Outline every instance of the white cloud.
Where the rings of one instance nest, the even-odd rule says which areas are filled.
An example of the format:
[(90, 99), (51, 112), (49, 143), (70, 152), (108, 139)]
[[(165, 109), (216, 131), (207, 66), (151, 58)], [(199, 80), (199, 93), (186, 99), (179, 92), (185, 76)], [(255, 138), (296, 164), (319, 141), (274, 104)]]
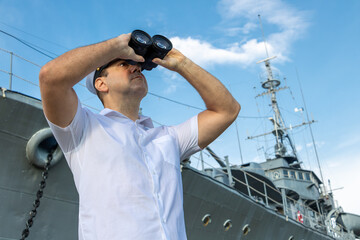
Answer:
[(177, 85), (175, 84), (170, 84), (170, 86), (169, 84), (165, 90), (164, 89), (165, 94), (166, 94), (168, 95), (173, 93), (176, 92), (177, 88)]
[[(255, 39), (250, 40), (241, 45), (235, 43), (227, 48), (225, 49), (217, 48), (207, 42), (196, 39), (190, 37), (186, 38), (174, 37), (171, 40), (175, 48), (179, 49), (180, 51), (195, 62), (203, 67), (215, 64), (242, 64), (243, 67), (254, 64), (258, 60), (264, 58), (263, 50), (264, 46), (263, 43), (259, 42)], [(269, 46), (271, 50), (273, 46)]]
[(162, 73), (162, 79), (166, 85), (167, 87), (163, 90), (163, 94), (168, 95), (169, 95), (177, 91), (178, 87), (181, 87), (184, 82), (179, 76), (177, 73), (170, 71), (165, 70), (165, 68), (161, 67), (159, 67), (159, 69)]
[(298, 32), (298, 34), (302, 34), (299, 32), (305, 30), (308, 25), (306, 18), (307, 13), (303, 11), (300, 11), (292, 7), (284, 2), (280, 0), (259, 0), (255, 1), (251, 0), (222, 0), (219, 4), (219, 10), (224, 19), (230, 21), (236, 18), (242, 17), (246, 19), (252, 23), (258, 24), (258, 15), (260, 14), (263, 21), (276, 25), (283, 32), (292, 31)]
[[(323, 141), (321, 141), (321, 142), (315, 141), (316, 147), (321, 148), (324, 144), (325, 146), (325, 142)], [(308, 148), (313, 147), (313, 142), (309, 142), (311, 143), (307, 143), (306, 146), (306, 147), (310, 147)]]
[[(224, 20), (220, 25), (226, 25), (231, 22), (232, 27), (224, 27), (227, 36), (235, 36), (240, 33), (247, 34), (258, 28), (259, 24), (257, 19), (258, 13), (261, 13), (263, 21), (275, 26), (278, 31), (268, 35), (267, 42), (267, 50), (271, 56), (277, 55), (277, 61), (288, 61), (289, 50), (292, 43), (304, 33), (308, 25), (306, 18), (306, 13), (297, 10), (291, 7), (279, 0), (270, 1), (266, 0), (252, 1), (254, 0), (224, 0), (219, 3), (219, 10)], [(241, 36), (242, 41), (238, 42), (234, 41), (224, 48), (219, 48), (208, 42), (190, 37), (185, 38), (175, 37), (171, 38), (173, 45), (187, 56), (203, 67), (216, 64), (237, 64), (243, 67), (247, 67), (266, 57), (264, 43), (254, 38), (246, 40), (245, 36)], [(238, 21), (240, 26), (234, 26), (235, 18), (243, 18), (247, 21)], [(256, 34), (257, 38), (261, 38), (260, 29), (258, 34)]]
[[(270, 55), (282, 55), (286, 56), (288, 54), (291, 44), (302, 36), (306, 30), (309, 24), (307, 18), (309, 12), (300, 11), (280, 0), (274, 0), (270, 1), (266, 0), (260, 0), (256, 1), (250, 0), (222, 0), (219, 4), (219, 11), (224, 20), (224, 26), (228, 22), (232, 23), (236, 19), (242, 19), (236, 22), (242, 22), (247, 21), (242, 29), (246, 30), (241, 33), (247, 33), (256, 28), (255, 26), (259, 26), (258, 14), (260, 14), (263, 23), (268, 23), (275, 26), (278, 31), (271, 34), (267, 35), (267, 44), (273, 49), (268, 49)], [(234, 31), (233, 28), (228, 28), (229, 32), (231, 35)], [(267, 33), (268, 28), (263, 31)], [(259, 32), (258, 36), (260, 36), (260, 29)]]
[(248, 34), (253, 30), (257, 28), (257, 26), (256, 24), (252, 22), (249, 22), (244, 25), (245, 26), (239, 27), (235, 27), (227, 28), (226, 31), (226, 35), (231, 36), (235, 36), (239, 34), (240, 33), (244, 34)]

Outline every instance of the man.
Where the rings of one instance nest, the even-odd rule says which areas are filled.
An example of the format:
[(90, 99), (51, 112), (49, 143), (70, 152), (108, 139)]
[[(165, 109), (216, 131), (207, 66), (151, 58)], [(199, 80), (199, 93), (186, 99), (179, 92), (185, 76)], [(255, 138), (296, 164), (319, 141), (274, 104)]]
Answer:
[[(182, 124), (176, 126), (153, 128), (151, 119), (138, 114), (141, 100), (147, 94), (148, 86), (139, 64), (130, 66), (126, 60), (132, 60), (136, 62), (143, 62), (144, 58), (135, 54), (134, 50), (128, 46), (131, 34), (124, 34), (115, 38), (96, 44), (74, 49), (49, 62), (41, 69), (39, 78), (44, 112), (47, 119), (73, 173), (75, 184), (79, 193), (79, 240), (107, 239), (181, 239), (186, 239), (183, 211), (182, 186), (179, 162), (209, 144), (225, 130), (236, 118), (241, 107), (227, 90), (218, 80), (175, 49), (171, 50), (163, 60), (155, 58), (153, 62), (180, 74), (198, 91), (205, 103), (207, 109)], [(96, 114), (82, 107), (72, 87), (90, 73), (87, 85), (91, 92), (96, 91), (105, 108), (100, 114)], [(104, 69), (96, 71), (94, 80), (94, 70), (105, 65)]]

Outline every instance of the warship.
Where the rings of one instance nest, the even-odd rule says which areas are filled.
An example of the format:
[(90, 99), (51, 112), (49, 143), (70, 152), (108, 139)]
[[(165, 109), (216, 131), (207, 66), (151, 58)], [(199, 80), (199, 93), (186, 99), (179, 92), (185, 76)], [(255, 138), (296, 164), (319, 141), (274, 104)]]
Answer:
[[(269, 119), (274, 130), (249, 139), (271, 134), (274, 138), (274, 154), (261, 162), (251, 162), (239, 165), (231, 165), (228, 158), (222, 159), (208, 146), (205, 150), (218, 163), (219, 167), (204, 167), (203, 158), (201, 170), (190, 165), (192, 157), (181, 164), (184, 196), (184, 210), (187, 235), (189, 240), (200, 240), (241, 239), (262, 240), (266, 239), (295, 240), (355, 239), (360, 237), (360, 216), (344, 212), (341, 207), (336, 206), (332, 191), (325, 190), (322, 177), (318, 177), (312, 170), (304, 169), (299, 159), (280, 112), (276, 96), (277, 92), (281, 90), (279, 79), (275, 79), (270, 63), (273, 58), (267, 58), (259, 62), (265, 64), (267, 75), (261, 86), (266, 90), (261, 95), (269, 95), (274, 117)], [(10, 51), (0, 49), (1, 53), (10, 55), (10, 69), (0, 69), (4, 83), (9, 76), (9, 86), (0, 86), (0, 203), (0, 240), (27, 239), (49, 239), (54, 240), (77, 239), (78, 215), (78, 196), (71, 173), (62, 153), (51, 132), (43, 114), (41, 100), (23, 93), (12, 90), (12, 79), (27, 81), (12, 71), (12, 60), (16, 57), (28, 63), (33, 63)], [(299, 127), (313, 122), (302, 122)]]

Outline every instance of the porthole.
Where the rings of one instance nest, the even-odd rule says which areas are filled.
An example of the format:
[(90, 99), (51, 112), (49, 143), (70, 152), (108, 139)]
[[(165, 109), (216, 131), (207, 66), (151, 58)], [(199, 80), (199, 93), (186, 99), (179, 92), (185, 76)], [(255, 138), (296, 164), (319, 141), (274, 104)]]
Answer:
[(243, 229), (242, 227), (243, 235), (246, 236), (251, 230), (248, 224), (247, 224), (245, 225), (244, 225)]
[(291, 236), (290, 235), (289, 240), (294, 240), (294, 238), (295, 237)]
[(210, 214), (206, 214), (202, 219), (203, 226), (205, 226), (205, 227), (209, 224), (211, 223), (211, 215)]
[(229, 219), (225, 221), (223, 225), (225, 231), (228, 231), (232, 226), (232, 224), (231, 219), (230, 221)]

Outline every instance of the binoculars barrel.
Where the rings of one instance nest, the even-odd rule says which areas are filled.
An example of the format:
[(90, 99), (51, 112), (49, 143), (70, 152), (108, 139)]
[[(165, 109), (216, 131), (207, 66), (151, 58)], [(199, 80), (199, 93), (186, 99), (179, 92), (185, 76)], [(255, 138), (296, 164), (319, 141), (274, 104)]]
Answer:
[[(135, 53), (144, 57), (145, 61), (146, 62), (140, 63), (142, 70), (151, 70), (157, 67), (157, 65), (151, 61), (155, 58), (163, 59), (172, 48), (172, 44), (170, 40), (165, 37), (161, 35), (155, 35), (152, 37), (144, 31), (138, 30), (134, 30), (131, 35), (131, 38), (128, 45), (134, 49)], [(136, 64), (138, 63), (131, 60), (127, 60), (131, 64)]]

